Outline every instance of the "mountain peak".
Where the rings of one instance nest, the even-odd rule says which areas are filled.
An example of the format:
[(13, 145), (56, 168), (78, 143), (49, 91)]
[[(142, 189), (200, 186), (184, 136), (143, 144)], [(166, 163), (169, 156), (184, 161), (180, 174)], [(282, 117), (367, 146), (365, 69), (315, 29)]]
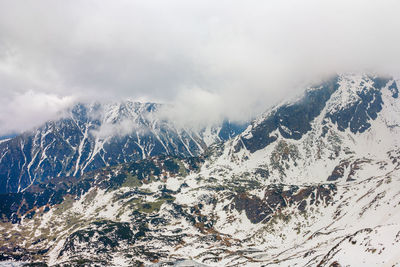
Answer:
[[(51, 125), (0, 144), (1, 153), (0, 170), (12, 170), (9, 180), (5, 188), (15, 193), (0, 194), (1, 213), (4, 223), (1, 228), (4, 259), (39, 260), (51, 265), (99, 265), (122, 266), (198, 264), (177, 259), (194, 259), (210, 266), (253, 265), (274, 265), (335, 266), (339, 264), (372, 262), (376, 265), (387, 262), (398, 262), (396, 257), (400, 241), (399, 237), (400, 131), (400, 103), (396, 80), (365, 75), (339, 75), (306, 90), (301, 98), (276, 106), (251, 123), (246, 131), (230, 140), (209, 146), (206, 152), (200, 151), (210, 136), (233, 136), (235, 128), (228, 122), (216, 128), (207, 127), (203, 132), (179, 131), (166, 121), (155, 121), (151, 115), (157, 106), (131, 102), (77, 107), (76, 116), (47, 124)], [(124, 136), (101, 138), (90, 133), (110, 124), (122, 132), (125, 120), (135, 121), (148, 129), (149, 135), (135, 130)], [(60, 170), (73, 176), (52, 178), (51, 173)], [(348, 251), (356, 253), (360, 260), (348, 261)], [(156, 154), (157, 150), (165, 148), (168, 155)], [(99, 111), (105, 114), (96, 118), (90, 115)], [(43, 183), (37, 177), (48, 177)]]
[(331, 79), (316, 86), (311, 87), (306, 90), (302, 97), (294, 101), (285, 103), (275, 107), (256, 120), (238, 137), (240, 140), (236, 142), (235, 149), (236, 152), (243, 148), (247, 149), (252, 153), (265, 147), (276, 140), (280, 136), (287, 139), (299, 140), (306, 133), (311, 130), (311, 125), (312, 121), (323, 113), (325, 118), (336, 124), (339, 130), (343, 131), (348, 128), (354, 133), (364, 131), (370, 127), (369, 121), (375, 119), (382, 108), (382, 89), (386, 88), (391, 91), (393, 99), (398, 97), (398, 90), (396, 82), (392, 79), (388, 78), (373, 77), (365, 74), (343, 74), (332, 78)]
[[(391, 151), (400, 145), (400, 107), (397, 84), (394, 79), (365, 75), (344, 74), (336, 76), (318, 85), (308, 88), (301, 97), (294, 101), (286, 102), (271, 109), (255, 120), (251, 124), (244, 132), (225, 144), (220, 156), (216, 158), (213, 167), (216, 171), (223, 166), (229, 165), (232, 170), (230, 175), (237, 176), (245, 174), (252, 174), (257, 177), (262, 172), (263, 183), (270, 184), (278, 182), (291, 183), (307, 182), (311, 183), (327, 181), (329, 177), (339, 169), (343, 168), (343, 162), (347, 162), (345, 166), (356, 165), (366, 161), (370, 162), (389, 161)], [(342, 173), (343, 180), (356, 179)], [(389, 169), (394, 165), (388, 164)]]
[(143, 103), (130, 100), (120, 102), (106, 103), (80, 103), (71, 108), (61, 119), (48, 122), (36, 129), (0, 143), (0, 173), (5, 179), (0, 180), (0, 192), (14, 192), (23, 190), (35, 183), (61, 176), (79, 176), (86, 172), (103, 167), (137, 160), (159, 155), (194, 156), (201, 154), (211, 143), (231, 138), (242, 131), (243, 126), (225, 122), (219, 125), (197, 130), (177, 127), (173, 122), (166, 119), (161, 119), (157, 112), (161, 105), (156, 103)]

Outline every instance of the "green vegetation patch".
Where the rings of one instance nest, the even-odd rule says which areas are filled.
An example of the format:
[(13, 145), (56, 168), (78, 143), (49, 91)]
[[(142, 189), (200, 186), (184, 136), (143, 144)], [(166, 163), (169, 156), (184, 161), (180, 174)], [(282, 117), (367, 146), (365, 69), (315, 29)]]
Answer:
[(122, 187), (129, 187), (133, 188), (135, 187), (139, 187), (143, 184), (142, 183), (137, 177), (127, 173), (125, 181), (123, 182)]
[(148, 202), (140, 204), (139, 209), (140, 212), (150, 213), (157, 212), (159, 211), (161, 206), (166, 200), (162, 199), (154, 202)]

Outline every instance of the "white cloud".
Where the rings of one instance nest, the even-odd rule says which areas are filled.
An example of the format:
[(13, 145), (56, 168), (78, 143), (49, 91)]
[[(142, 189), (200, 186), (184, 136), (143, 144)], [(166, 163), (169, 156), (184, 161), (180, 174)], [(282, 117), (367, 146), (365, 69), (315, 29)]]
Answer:
[(179, 127), (188, 127), (192, 128), (201, 127), (208, 124), (215, 124), (221, 122), (223, 118), (223, 110), (222, 100), (218, 94), (199, 88), (192, 88), (188, 89), (184, 88), (178, 95), (173, 104), (164, 106), (157, 112), (161, 119), (171, 120)]
[[(226, 116), (232, 119), (241, 119), (264, 110), (281, 99), (300, 92), (305, 84), (335, 72), (358, 71), (369, 71), (400, 76), (400, 38), (398, 32), (400, 28), (400, 2), (396, 0), (326, 0), (292, 0), (250, 1), (173, 0), (169, 1), (157, 0), (138, 1), (118, 0), (113, 1), (99, 0), (71, 1), (29, 0), (25, 1), (3, 0), (0, 4), (0, 93), (7, 99), (26, 94), (30, 90), (36, 94), (52, 95), (60, 99), (72, 96), (77, 100), (94, 101), (118, 100), (126, 97), (147, 99), (177, 104), (175, 111), (166, 112), (186, 123), (190, 121), (217, 121)], [(18, 112), (2, 107), (3, 133), (13, 123), (5, 120)], [(21, 111), (16, 116), (20, 117), (29, 116)]]
[(38, 122), (43, 122), (49, 120), (54, 119), (63, 115), (63, 111), (74, 102), (74, 97), (59, 97), (55, 95), (32, 91), (28, 91), (23, 93), (15, 93), (9, 98), (1, 98), (0, 103), (0, 133), (7, 134), (18, 132), (36, 127)]

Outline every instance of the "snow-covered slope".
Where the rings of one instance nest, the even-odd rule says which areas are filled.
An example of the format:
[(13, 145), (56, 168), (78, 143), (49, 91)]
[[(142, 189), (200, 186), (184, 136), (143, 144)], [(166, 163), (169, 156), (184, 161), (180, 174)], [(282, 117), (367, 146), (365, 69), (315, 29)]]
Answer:
[(396, 80), (362, 75), (342, 75), (306, 91), (304, 97), (278, 106), (267, 112), (249, 126), (246, 131), (227, 143), (212, 145), (206, 153), (199, 157), (181, 158), (169, 156), (153, 157), (84, 174), (80, 177), (58, 178), (29, 188), (23, 192), (0, 196), (1, 212), (0, 234), (4, 237), (0, 244), (0, 259), (33, 262), (44, 262), (51, 266), (83, 265), (88, 266), (188, 266), (400, 266), (400, 149), (399, 145), (400, 105)]
[(82, 173), (103, 167), (136, 160), (162, 154), (170, 155), (195, 156), (203, 153), (207, 146), (216, 141), (221, 141), (229, 139), (242, 131), (245, 127), (226, 122), (218, 126), (210, 126), (205, 129), (197, 131), (176, 126), (173, 122), (160, 119), (159, 104), (125, 101), (125, 102), (105, 104), (79, 104), (75, 106), (61, 119), (49, 122), (35, 130), (28, 132), (5, 141), (0, 142), (0, 192), (20, 192), (34, 183), (46, 180), (52, 177), (67, 176), (75, 176), (79, 177)]
[[(352, 180), (360, 178), (367, 178), (372, 170), (375, 175), (392, 169), (396, 166), (390, 162), (388, 152), (400, 146), (400, 101), (396, 82), (392, 79), (386, 79), (364, 75), (351, 75), (347, 74), (333, 78), (320, 86), (309, 88), (301, 99), (291, 103), (286, 103), (271, 110), (252, 123), (244, 132), (225, 145), (222, 156), (217, 157), (211, 170), (217, 171), (220, 166), (230, 166), (232, 174), (250, 173), (260, 176), (265, 184), (280, 182), (295, 184), (331, 181), (337, 180), (341, 181)], [(378, 162), (386, 162), (382, 168), (368, 170), (368, 166)], [(365, 169), (364, 173), (354, 175), (355, 169)]]
[(40, 187), (32, 187), (23, 193), (15, 194), (13, 201), (1, 199), (2, 207), (9, 207), (11, 217), (17, 224), (5, 221), (0, 224), (2, 256), (5, 260), (43, 261), (52, 266), (76, 265), (84, 263), (88, 266), (100, 265), (119, 266), (137, 266), (155, 263), (176, 263), (183, 259), (190, 259), (208, 266), (262, 266), (266, 265), (287, 266), (330, 266), (335, 262), (341, 266), (392, 266), (400, 263), (398, 256), (400, 245), (400, 150), (392, 151), (392, 161), (397, 161), (397, 166), (391, 171), (359, 181), (319, 183), (304, 185), (273, 184), (264, 186), (254, 177), (217, 177), (205, 176), (199, 168), (203, 161), (179, 160), (175, 158), (155, 159), (124, 165), (87, 175), (77, 180), (60, 180)]

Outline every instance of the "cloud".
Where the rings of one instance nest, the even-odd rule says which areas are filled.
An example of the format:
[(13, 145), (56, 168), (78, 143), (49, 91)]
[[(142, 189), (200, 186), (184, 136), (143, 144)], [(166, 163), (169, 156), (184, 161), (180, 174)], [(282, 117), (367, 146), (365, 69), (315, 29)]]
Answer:
[(94, 137), (103, 140), (107, 139), (107, 137), (123, 137), (131, 134), (138, 131), (142, 131), (146, 130), (144, 128), (139, 126), (136, 122), (129, 119), (124, 119), (122, 120), (117, 122), (111, 123), (113, 122), (106, 122), (102, 124), (101, 124), (99, 128), (90, 132)]
[[(73, 99), (77, 101), (117, 101), (128, 97), (173, 104), (176, 108), (163, 111), (165, 115), (185, 123), (192, 122), (200, 124), (218, 121), (226, 117), (233, 120), (243, 120), (261, 112), (282, 99), (300, 93), (307, 84), (337, 72), (375, 72), (400, 76), (400, 39), (398, 32), (400, 25), (400, 2), (396, 0), (373, 1), (369, 0), (332, 0), (324, 1), (316, 0), (226, 1), (196, 0), (192, 1), (176, 0), (167, 1), (157, 0), (137, 1), (119, 0), (87, 0), (75, 1), (29, 0), (25, 1), (3, 0), (0, 4), (0, 92), (6, 101), (21, 101), (21, 96), (28, 94), (54, 96), (46, 99), (55, 103), (61, 99)], [(0, 131), (25, 130), (24, 126), (18, 127), (6, 119), (15, 116), (22, 118), (30, 115), (6, 105), (1, 109), (3, 125)], [(38, 115), (35, 121), (40, 124), (47, 116)], [(44, 114), (58, 111), (50, 108)]]
[(63, 111), (74, 102), (74, 97), (59, 97), (55, 95), (32, 91), (28, 91), (23, 93), (16, 93), (11, 95), (11, 98), (1, 98), (0, 103), (0, 133), (4, 135), (20, 132), (22, 130), (27, 130), (37, 126), (37, 122), (42, 122), (54, 119), (63, 116)]
[(218, 123), (224, 119), (222, 110), (221, 100), (218, 94), (199, 88), (193, 88), (189, 89), (185, 88), (178, 95), (173, 104), (160, 107), (160, 109), (157, 113), (161, 120), (169, 120), (175, 122), (177, 127), (192, 127), (190, 128), (202, 127), (205, 125)]

